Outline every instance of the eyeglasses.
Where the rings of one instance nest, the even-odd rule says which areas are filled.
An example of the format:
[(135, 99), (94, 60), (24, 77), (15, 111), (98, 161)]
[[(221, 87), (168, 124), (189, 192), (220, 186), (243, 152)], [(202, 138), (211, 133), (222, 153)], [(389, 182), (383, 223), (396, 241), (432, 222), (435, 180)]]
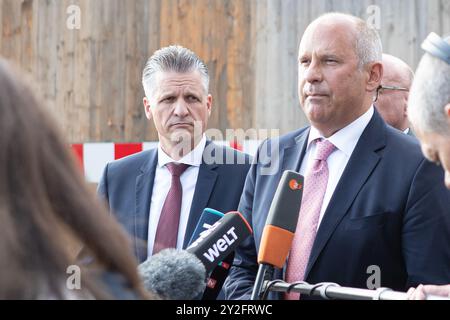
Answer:
[(378, 99), (379, 95), (382, 90), (386, 90), (399, 91), (409, 92), (409, 90), (408, 88), (393, 86), (383, 85), (381, 85), (377, 88), (376, 95), (374, 102), (376, 102)]

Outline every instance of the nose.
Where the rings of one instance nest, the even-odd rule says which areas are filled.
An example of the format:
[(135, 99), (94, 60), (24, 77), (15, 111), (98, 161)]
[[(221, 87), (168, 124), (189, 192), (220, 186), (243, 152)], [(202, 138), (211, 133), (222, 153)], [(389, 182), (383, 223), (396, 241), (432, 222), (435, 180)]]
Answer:
[(177, 100), (174, 106), (174, 115), (176, 115), (178, 117), (183, 118), (187, 116), (189, 114), (188, 105), (188, 104), (181, 98)]
[(323, 80), (323, 76), (321, 68), (320, 63), (318, 63), (316, 59), (313, 58), (310, 63), (306, 68), (304, 72), (304, 77), (307, 82), (311, 83), (320, 82)]

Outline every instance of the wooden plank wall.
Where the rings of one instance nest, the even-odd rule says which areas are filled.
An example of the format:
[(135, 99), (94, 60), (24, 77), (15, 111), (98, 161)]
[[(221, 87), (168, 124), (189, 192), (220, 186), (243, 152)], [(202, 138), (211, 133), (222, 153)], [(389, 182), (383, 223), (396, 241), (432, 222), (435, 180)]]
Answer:
[[(450, 0), (188, 0), (0, 0), (0, 54), (16, 62), (32, 76), (34, 85), (47, 106), (55, 116), (70, 142), (109, 141), (125, 142), (155, 140), (157, 136), (152, 123), (146, 121), (142, 105), (141, 70), (147, 58), (158, 48), (175, 43), (191, 48), (207, 63), (211, 74), (211, 92), (214, 97), (214, 108), (209, 127), (223, 130), (230, 128), (256, 128), (279, 129), (283, 133), (304, 126), (307, 122), (298, 105), (297, 92), (297, 46), (304, 29), (314, 18), (325, 12), (334, 11), (348, 12), (366, 19), (370, 16), (366, 8), (375, 4), (380, 10), (380, 31), (386, 52), (397, 55), (415, 67), (422, 53), (420, 43), (429, 32), (450, 33)], [(66, 27), (67, 7), (73, 4), (81, 8), (81, 30), (70, 30)]]

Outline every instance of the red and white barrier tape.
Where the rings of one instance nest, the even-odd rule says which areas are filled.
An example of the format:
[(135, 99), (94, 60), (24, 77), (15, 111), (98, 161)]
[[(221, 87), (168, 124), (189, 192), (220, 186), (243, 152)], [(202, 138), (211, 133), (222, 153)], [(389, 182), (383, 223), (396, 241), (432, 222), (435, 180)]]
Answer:
[[(157, 147), (158, 142), (144, 142), (142, 143), (94, 143), (74, 144), (71, 146), (78, 159), (86, 178), (89, 182), (98, 183), (101, 177), (103, 170), (107, 163), (141, 151), (151, 149)], [(245, 140), (241, 146), (234, 142), (220, 141), (215, 141), (216, 144), (223, 145), (227, 145), (250, 155), (254, 155), (256, 152), (260, 141), (256, 140)]]

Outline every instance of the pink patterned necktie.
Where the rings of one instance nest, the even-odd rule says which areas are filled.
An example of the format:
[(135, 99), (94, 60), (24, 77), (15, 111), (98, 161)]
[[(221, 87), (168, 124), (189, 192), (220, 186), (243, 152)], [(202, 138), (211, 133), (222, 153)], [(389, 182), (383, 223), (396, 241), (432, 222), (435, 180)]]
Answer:
[[(327, 140), (315, 139), (316, 147), (316, 153), (312, 165), (306, 175), (303, 195), (299, 218), (287, 266), (286, 275), (286, 281), (290, 283), (304, 280), (305, 272), (316, 235), (320, 213), (328, 181), (329, 172), (328, 170), (327, 159), (331, 153), (335, 150), (335, 146)], [(299, 300), (300, 294), (298, 293), (285, 294), (285, 299), (290, 300)]]
[(163, 206), (158, 224), (153, 249), (153, 255), (166, 248), (175, 248), (177, 243), (182, 197), (182, 186), (180, 180), (181, 174), (190, 166), (185, 164), (168, 163), (167, 168), (172, 176), (171, 185)]

